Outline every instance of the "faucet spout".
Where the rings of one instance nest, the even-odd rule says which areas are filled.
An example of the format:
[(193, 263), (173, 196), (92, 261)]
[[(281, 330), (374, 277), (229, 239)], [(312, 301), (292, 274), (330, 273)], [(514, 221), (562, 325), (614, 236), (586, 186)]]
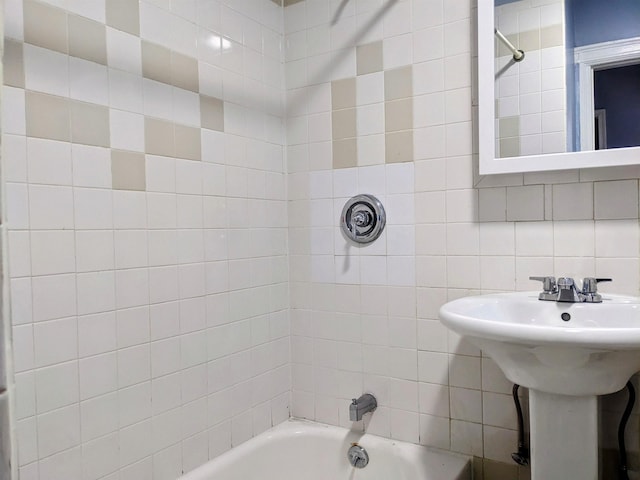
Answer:
[(557, 282), (558, 292), (558, 302), (564, 302), (577, 303), (583, 301), (581, 293), (579, 292), (573, 279), (568, 277), (560, 277)]
[(370, 412), (374, 411), (377, 407), (377, 402), (375, 397), (370, 394), (366, 393), (356, 399), (353, 399), (349, 407), (349, 417), (352, 422), (358, 421), (362, 420), (364, 414)]

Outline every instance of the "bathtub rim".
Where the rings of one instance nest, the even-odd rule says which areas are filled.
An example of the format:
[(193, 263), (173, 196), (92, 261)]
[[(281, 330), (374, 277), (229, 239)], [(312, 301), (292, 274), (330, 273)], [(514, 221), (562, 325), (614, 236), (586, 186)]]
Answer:
[[(376, 447), (381, 445), (394, 446), (398, 445), (415, 450), (419, 449), (424, 451), (431, 457), (441, 456), (448, 459), (461, 472), (466, 468), (471, 480), (473, 463), (471, 456), (438, 448), (385, 437), (366, 432), (318, 422), (301, 418), (291, 417), (286, 420), (211, 459), (189, 472), (184, 474), (176, 480), (210, 480), (206, 475), (211, 473), (213, 462), (219, 468), (229, 465), (258, 448), (262, 443), (279, 438), (290, 438), (297, 435), (302, 435), (312, 432), (323, 437), (339, 436), (345, 441), (354, 435), (366, 442), (373, 442)], [(348, 440), (346, 444), (352, 444)]]

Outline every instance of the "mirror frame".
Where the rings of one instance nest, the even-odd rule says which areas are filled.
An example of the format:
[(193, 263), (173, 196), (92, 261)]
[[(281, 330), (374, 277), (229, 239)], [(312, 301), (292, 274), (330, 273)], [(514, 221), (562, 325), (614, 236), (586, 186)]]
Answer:
[(640, 147), (633, 147), (612, 149), (523, 156), (515, 157), (495, 158), (495, 77), (494, 0), (478, 0), (478, 108), (478, 125), (479, 175), (533, 172), (630, 165), (640, 164)]

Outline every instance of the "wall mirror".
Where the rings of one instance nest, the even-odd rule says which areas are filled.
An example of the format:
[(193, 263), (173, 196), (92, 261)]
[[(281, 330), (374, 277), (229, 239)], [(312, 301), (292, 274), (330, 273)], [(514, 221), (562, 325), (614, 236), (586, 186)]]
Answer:
[(478, 75), (479, 97), (479, 174), (526, 172), (640, 164), (640, 0), (478, 0)]

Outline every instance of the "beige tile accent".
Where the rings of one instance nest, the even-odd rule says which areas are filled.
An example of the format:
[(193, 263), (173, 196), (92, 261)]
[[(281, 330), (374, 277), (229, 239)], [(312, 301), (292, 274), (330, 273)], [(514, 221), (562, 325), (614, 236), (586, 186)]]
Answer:
[(519, 137), (510, 137), (508, 138), (500, 138), (500, 158), (513, 157), (520, 156), (520, 141)]
[(356, 52), (357, 70), (357, 75), (362, 75), (370, 73), (378, 72), (383, 70), (383, 48), (382, 41), (375, 42), (363, 45), (357, 46)]
[(23, 44), (7, 38), (5, 38), (4, 48), (3, 69), (3, 80), (5, 85), (24, 88), (25, 84), (24, 71), (24, 67)]
[(199, 91), (199, 82), (198, 63), (196, 59), (171, 51), (171, 82), (174, 86), (198, 93)]
[(109, 111), (108, 107), (77, 101), (71, 101), (71, 141), (76, 143), (106, 147), (110, 147), (110, 132)]
[(410, 131), (405, 131), (389, 133), (385, 134), (385, 163), (394, 163), (409, 162), (413, 161), (413, 131), (409, 130)]
[(106, 27), (102, 24), (86, 18), (74, 15), (70, 15), (68, 20), (69, 34), (69, 54), (73, 56), (105, 65), (107, 65)]
[(564, 36), (563, 25), (559, 24), (543, 28), (540, 31), (540, 48), (548, 48), (558, 46), (562, 46), (564, 43)]
[(67, 18), (67, 14), (62, 10), (39, 2), (34, 0), (24, 0), (24, 30), (25, 42), (45, 48), (57, 51), (63, 53), (68, 53)]
[(356, 108), (347, 108), (349, 109), (337, 110), (332, 111), (332, 138), (335, 140), (356, 137), (357, 131)]
[(175, 156), (174, 139), (174, 131), (173, 124), (167, 121), (157, 119), (148, 117), (145, 117), (145, 150), (147, 154), (159, 155), (172, 157)]
[(544, 210), (544, 185), (530, 185), (526, 186), (521, 186), (507, 187), (507, 221), (541, 221), (545, 219)]
[(194, 160), (201, 160), (201, 132), (200, 128), (184, 126), (182, 125), (175, 125), (175, 145), (176, 157), (178, 158)]
[(513, 116), (511, 117), (504, 117), (499, 119), (499, 130), (500, 138), (515, 137), (519, 137), (520, 133), (520, 116)]
[(114, 28), (131, 34), (139, 37), (139, 28), (140, 24), (139, 17), (139, 1), (106, 0), (106, 21), (108, 25)]
[(112, 189), (144, 191), (146, 187), (145, 158), (144, 154), (135, 152), (116, 150), (111, 150)]
[(407, 66), (391, 70), (384, 71), (385, 97), (386, 101), (410, 97), (413, 95), (412, 68), (411, 66)]
[(220, 131), (224, 131), (224, 102), (217, 98), (204, 95), (200, 95), (201, 128), (203, 128)]
[[(540, 49), (540, 30), (538, 29), (522, 32), (519, 34), (519, 38), (514, 45), (519, 49), (524, 51), (525, 53), (531, 51)], [(502, 56), (511, 56), (512, 54), (507, 48), (507, 47), (502, 44), (503, 50), (501, 50)]]
[(355, 107), (356, 105), (356, 77), (334, 81), (331, 84), (332, 108), (333, 110)]
[(283, 0), (283, 6), (285, 7), (293, 5), (302, 1), (304, 0)]
[(385, 102), (385, 132), (391, 132), (412, 129), (413, 127), (413, 101), (411, 97), (399, 100)]
[(357, 138), (349, 138), (351, 139), (333, 141), (333, 169), (356, 167), (357, 165)]
[(70, 128), (70, 105), (68, 100), (64, 98), (30, 91), (26, 91), (26, 132), (28, 136), (65, 141), (71, 141)]
[(146, 41), (142, 41), (142, 65), (144, 77), (164, 83), (168, 84), (172, 84), (172, 78), (170, 66), (171, 64), (171, 51), (165, 47), (152, 43)]

